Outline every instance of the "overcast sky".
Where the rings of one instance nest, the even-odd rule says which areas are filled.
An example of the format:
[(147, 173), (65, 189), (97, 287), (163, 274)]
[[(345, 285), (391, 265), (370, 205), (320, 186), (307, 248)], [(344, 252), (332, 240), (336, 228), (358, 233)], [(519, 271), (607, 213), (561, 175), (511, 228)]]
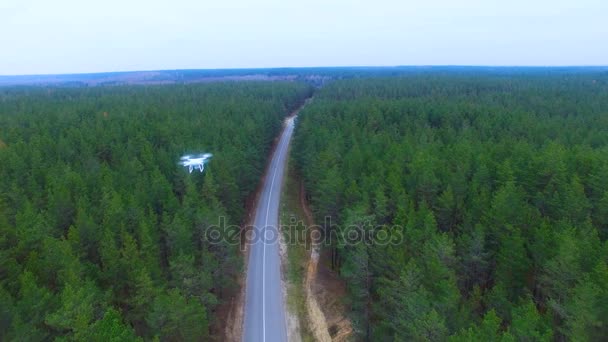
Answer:
[(345, 0), (175, 0), (165, 1), (143, 0), (0, 0), (0, 75), (92, 72), (165, 69), (328, 66), (451, 65), (608, 65), (608, 0)]

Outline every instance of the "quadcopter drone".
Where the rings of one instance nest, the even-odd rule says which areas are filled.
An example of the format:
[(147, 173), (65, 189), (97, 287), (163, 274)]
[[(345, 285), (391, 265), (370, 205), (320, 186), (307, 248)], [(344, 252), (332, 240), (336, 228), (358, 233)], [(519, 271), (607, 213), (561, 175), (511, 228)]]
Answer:
[(205, 165), (213, 155), (209, 153), (198, 155), (192, 156), (194, 155), (186, 155), (181, 157), (179, 164), (185, 167), (188, 167), (190, 174), (197, 167), (202, 173)]

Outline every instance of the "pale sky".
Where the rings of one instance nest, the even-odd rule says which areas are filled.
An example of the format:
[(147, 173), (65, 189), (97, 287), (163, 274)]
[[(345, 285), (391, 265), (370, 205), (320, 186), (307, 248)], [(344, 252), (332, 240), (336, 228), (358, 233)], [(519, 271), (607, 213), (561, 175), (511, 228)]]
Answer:
[(608, 65), (608, 0), (373, 0), (369, 1), (347, 0), (174, 0), (166, 1), (144, 0), (0, 0), (0, 75), (66, 73), (172, 69), (338, 66), (447, 65)]

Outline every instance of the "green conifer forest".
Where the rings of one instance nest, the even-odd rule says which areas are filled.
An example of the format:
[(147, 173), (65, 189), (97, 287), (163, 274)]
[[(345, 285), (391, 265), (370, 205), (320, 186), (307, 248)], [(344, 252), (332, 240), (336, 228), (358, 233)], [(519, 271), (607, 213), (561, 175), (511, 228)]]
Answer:
[[(310, 92), (310, 87), (297, 83), (229, 82), (197, 85), (96, 87), (92, 88), (0, 88), (0, 285), (0, 341), (77, 340), (81, 341), (182, 340), (209, 340), (209, 326), (216, 321), (215, 311), (225, 298), (225, 292), (234, 290), (235, 278), (242, 270), (242, 260), (238, 255), (238, 244), (209, 244), (203, 231), (224, 216), (227, 224), (239, 224), (245, 219), (245, 201), (259, 183), (273, 140), (279, 133), (284, 116), (299, 105)], [(214, 157), (203, 173), (189, 173), (176, 163), (185, 152), (213, 152)]]
[(531, 73), (523, 71), (508, 73), (430, 73), (391, 78), (363, 77), (333, 82), (320, 90), (298, 119), (293, 154), (303, 175), (316, 221), (323, 223), (328, 215), (333, 223), (324, 227), (327, 234), (345, 235), (352, 229), (376, 229), (381, 225), (389, 238), (381, 243), (371, 238), (355, 243), (331, 242), (331, 264), (346, 283), (349, 312), (359, 340), (377, 341), (600, 341), (608, 337), (608, 132), (608, 73), (554, 73), (547, 70)]

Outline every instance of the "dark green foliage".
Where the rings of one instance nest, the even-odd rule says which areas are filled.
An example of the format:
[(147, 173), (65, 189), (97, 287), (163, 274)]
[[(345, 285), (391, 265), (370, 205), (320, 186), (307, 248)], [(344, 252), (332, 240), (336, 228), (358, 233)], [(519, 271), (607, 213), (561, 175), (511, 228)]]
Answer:
[(208, 340), (208, 326), (205, 308), (197, 299), (182, 294), (178, 289), (170, 289), (167, 294), (163, 294), (155, 298), (152, 307), (152, 309), (147, 318), (148, 325), (152, 328), (156, 336), (160, 336), (163, 340), (174, 341), (183, 341)]
[(358, 337), (369, 340), (428, 340), (493, 341), (601, 340), (608, 336), (606, 280), (608, 197), (608, 74), (548, 71), (544, 73), (496, 74), (424, 74), (395, 78), (366, 78), (336, 81), (319, 90), (313, 103), (301, 113), (294, 140), (294, 155), (303, 175), (317, 222), (325, 222), (325, 216), (331, 215), (333, 226), (325, 229), (344, 235), (353, 221), (373, 216), (375, 224), (387, 224), (404, 236), (398, 245), (357, 244), (352, 246), (336, 244), (331, 246), (333, 266), (346, 281), (350, 306)]
[[(0, 261), (0, 340), (30, 341), (59, 339), (89, 341), (131, 341), (137, 338), (169, 340), (209, 340), (209, 328), (215, 321), (215, 309), (225, 298), (242, 266), (234, 244), (211, 244), (203, 234), (210, 225), (219, 225), (221, 216), (227, 225), (239, 225), (244, 219), (245, 202), (258, 183), (274, 138), (278, 135), (283, 117), (309, 97), (310, 88), (297, 83), (234, 82), (200, 85), (80, 88), (20, 88), (0, 90)], [(213, 152), (214, 157), (205, 172), (188, 174), (177, 162), (183, 153)]]

